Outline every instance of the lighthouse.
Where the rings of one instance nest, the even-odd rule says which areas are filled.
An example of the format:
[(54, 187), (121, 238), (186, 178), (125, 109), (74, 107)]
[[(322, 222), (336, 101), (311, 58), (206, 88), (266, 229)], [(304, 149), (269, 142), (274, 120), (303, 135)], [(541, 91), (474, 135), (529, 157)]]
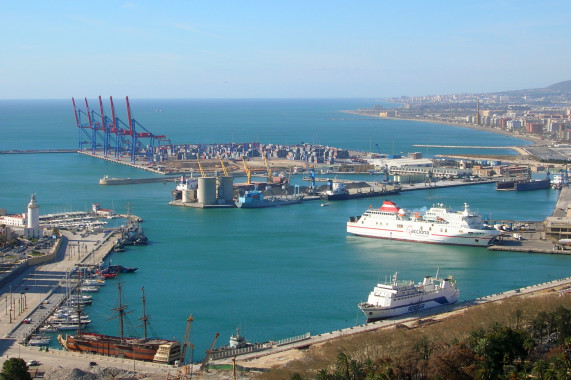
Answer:
[(31, 199), (28, 205), (27, 226), (25, 229), (25, 236), (28, 238), (40, 238), (42, 235), (42, 229), (40, 228), (39, 217), (39, 207), (37, 204), (35, 194), (31, 194)]
[(28, 212), (27, 227), (30, 228), (38, 228), (39, 226), (39, 207), (36, 202), (35, 194), (33, 194), (32, 193), (30, 202), (28, 205)]

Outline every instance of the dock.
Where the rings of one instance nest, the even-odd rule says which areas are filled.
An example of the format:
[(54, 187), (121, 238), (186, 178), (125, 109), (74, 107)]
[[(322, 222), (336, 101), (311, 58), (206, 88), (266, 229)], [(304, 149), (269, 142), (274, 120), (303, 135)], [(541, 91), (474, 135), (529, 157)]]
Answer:
[[(505, 251), (567, 255), (571, 255), (571, 250), (562, 249), (556, 242), (545, 239), (545, 222), (535, 222), (530, 229), (524, 231), (518, 230), (514, 231), (510, 234), (504, 234), (497, 244), (488, 247), (488, 250), (497, 251)], [(554, 210), (552, 216), (558, 218), (566, 218), (567, 207), (571, 202), (571, 189), (568, 187), (564, 187), (560, 190), (560, 194)], [(515, 238), (516, 233), (520, 238)]]
[[(571, 286), (571, 276), (563, 279), (551, 281), (544, 283), (477, 298), (475, 299), (457, 303), (453, 305), (445, 306), (429, 309), (413, 314), (409, 314), (389, 319), (354, 326), (330, 332), (308, 337), (288, 344), (279, 345), (275, 344), (270, 348), (260, 351), (248, 353), (239, 356), (237, 362), (240, 366), (245, 367), (256, 368), (255, 360), (259, 358), (266, 357), (274, 355), (278, 356), (282, 353), (289, 350), (295, 350), (306, 349), (313, 345), (322, 344), (334, 339), (338, 338), (375, 330), (391, 328), (402, 325), (408, 325), (413, 326), (424, 318), (443, 319), (455, 312), (461, 311), (466, 308), (500, 301), (512, 297), (528, 296), (535, 293), (549, 291), (560, 291), (567, 289)], [(223, 358), (219, 360), (210, 360), (215, 368), (217, 365), (232, 364), (232, 358)]]
[(157, 183), (176, 182), (180, 180), (180, 176), (158, 177), (136, 178), (110, 178), (106, 176), (99, 180), (99, 185), (119, 185), (136, 184), (153, 183)]

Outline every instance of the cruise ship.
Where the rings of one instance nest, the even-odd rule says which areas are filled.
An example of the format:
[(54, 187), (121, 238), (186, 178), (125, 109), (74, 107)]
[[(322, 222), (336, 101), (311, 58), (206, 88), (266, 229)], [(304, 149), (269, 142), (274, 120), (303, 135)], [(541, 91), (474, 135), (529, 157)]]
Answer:
[(376, 209), (370, 208), (360, 216), (350, 217), (347, 223), (347, 232), (356, 235), (377, 238), (426, 243), (461, 245), (468, 246), (487, 246), (500, 235), (500, 232), (490, 227), (485, 227), (479, 215), (470, 211), (469, 206), (465, 202), (463, 211), (454, 212), (442, 204), (435, 205), (423, 214), (419, 212), (410, 212), (398, 207), (391, 201), (384, 201), (382, 207)]
[(374, 321), (420, 311), (434, 307), (456, 303), (459, 299), (459, 291), (453, 278), (438, 279), (438, 271), (436, 277), (426, 276), (422, 283), (414, 284), (414, 281), (398, 281), (398, 271), (392, 278), (392, 282), (389, 283), (377, 284), (369, 295), (367, 301), (358, 305), (359, 309), (364, 313), (367, 318), (367, 322)]

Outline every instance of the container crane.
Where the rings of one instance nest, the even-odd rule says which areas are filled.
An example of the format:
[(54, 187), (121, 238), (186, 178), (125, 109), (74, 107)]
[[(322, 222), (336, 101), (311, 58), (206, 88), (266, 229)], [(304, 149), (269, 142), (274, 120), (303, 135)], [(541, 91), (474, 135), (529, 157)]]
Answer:
[(242, 157), (243, 165), (244, 165), (244, 169), (246, 173), (247, 177), (247, 184), (251, 184), (251, 171), (248, 167), (244, 158), (245, 157)]

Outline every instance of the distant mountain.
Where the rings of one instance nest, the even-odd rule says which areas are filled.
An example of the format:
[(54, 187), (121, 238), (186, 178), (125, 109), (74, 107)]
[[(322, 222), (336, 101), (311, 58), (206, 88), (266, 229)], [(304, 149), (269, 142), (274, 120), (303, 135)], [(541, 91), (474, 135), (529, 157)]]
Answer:
[(544, 88), (519, 90), (498, 92), (494, 94), (501, 95), (506, 95), (512, 97), (526, 97), (528, 102), (532, 99), (546, 103), (557, 103), (571, 101), (571, 80), (565, 81), (556, 83)]
[(571, 80), (570, 80), (562, 82), (556, 83), (545, 88), (545, 89), (550, 90), (555, 92), (570, 93), (571, 93)]

